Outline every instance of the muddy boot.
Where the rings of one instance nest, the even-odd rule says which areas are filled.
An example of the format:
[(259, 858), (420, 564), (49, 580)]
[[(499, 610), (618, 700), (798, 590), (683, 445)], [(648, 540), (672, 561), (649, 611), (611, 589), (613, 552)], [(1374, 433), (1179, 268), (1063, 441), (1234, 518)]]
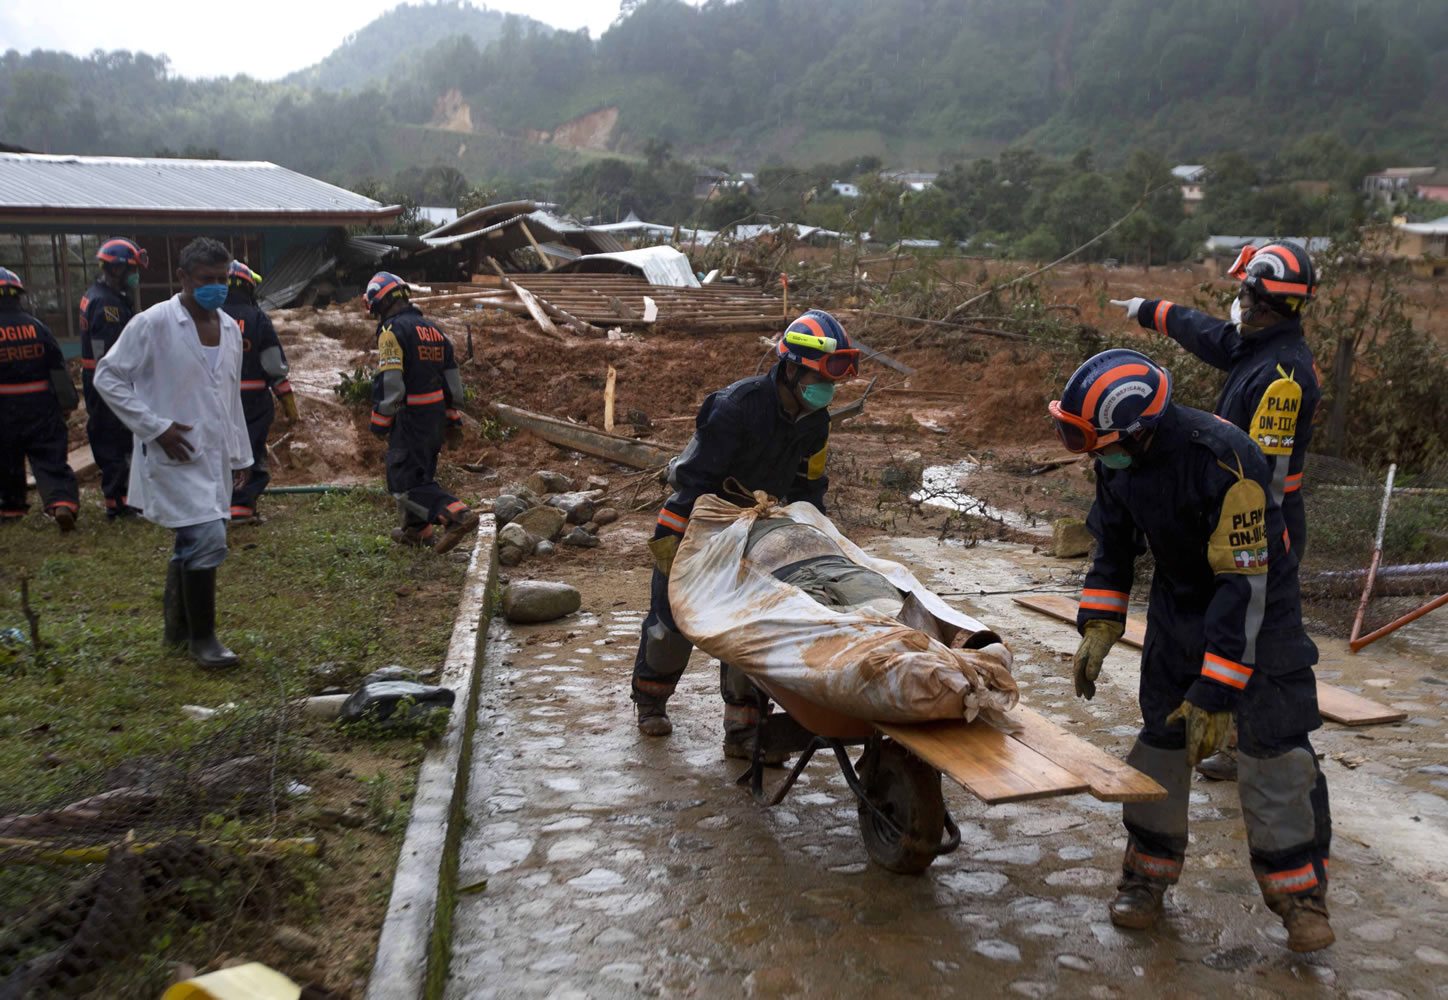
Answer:
[(182, 648), (188, 639), (186, 612), (181, 589), (181, 564), (173, 560), (168, 562), (168, 567), (163, 600), (164, 628), (164, 642), (167, 647)]
[(476, 529), (480, 521), (479, 514), (470, 511), (463, 513), (460, 520), (449, 522), (438, 537), (432, 548), (438, 554), (447, 552), (458, 545), (461, 540)]
[(1163, 899), (1168, 883), (1128, 873), (1117, 886), (1117, 893), (1109, 906), (1109, 914), (1112, 925), (1128, 929), (1147, 929), (1155, 923), (1163, 912)]
[(72, 532), (75, 528), (76, 520), (74, 511), (67, 507), (63, 506), (56, 506), (52, 513), (59, 530), (62, 534)]
[(1269, 902), (1269, 907), (1280, 916), (1288, 933), (1287, 947), (1294, 952), (1310, 952), (1326, 948), (1334, 943), (1335, 936), (1328, 919), (1328, 910), (1324, 898), (1315, 895), (1287, 897)]
[(638, 728), (641, 734), (652, 737), (660, 737), (670, 735), (673, 728), (666, 712), (666, 701), (657, 701), (655, 702), (640, 702), (636, 704)]
[(240, 663), (237, 655), (222, 644), (215, 635), (215, 611), (216, 569), (181, 570), (181, 588), (186, 614), (188, 639), (187, 644), (192, 657), (205, 669), (223, 669), (235, 667)]
[(391, 530), (390, 535), (393, 543), (411, 547), (426, 547), (427, 543), (424, 538), (422, 529), (407, 527), (396, 527)]
[(1199, 761), (1195, 769), (1197, 773), (1210, 780), (1235, 782), (1238, 778), (1238, 766), (1235, 751), (1225, 748)]

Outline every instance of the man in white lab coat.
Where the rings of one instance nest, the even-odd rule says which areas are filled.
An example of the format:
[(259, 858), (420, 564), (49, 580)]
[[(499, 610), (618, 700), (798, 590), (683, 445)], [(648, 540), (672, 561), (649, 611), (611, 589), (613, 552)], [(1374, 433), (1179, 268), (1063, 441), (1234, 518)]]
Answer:
[(232, 491), (242, 485), (253, 460), (240, 397), (241, 333), (235, 320), (219, 309), (226, 297), (230, 254), (222, 244), (204, 237), (194, 240), (181, 251), (177, 276), (183, 291), (135, 316), (116, 343), (96, 365), (94, 385), (114, 413), (133, 431), (134, 439), (128, 500), (150, 521), (175, 530), (175, 548), (168, 569), (165, 602), (167, 644), (182, 646), (205, 668), (235, 667), (239, 658), (215, 637), (216, 569), (226, 556), (226, 528)]

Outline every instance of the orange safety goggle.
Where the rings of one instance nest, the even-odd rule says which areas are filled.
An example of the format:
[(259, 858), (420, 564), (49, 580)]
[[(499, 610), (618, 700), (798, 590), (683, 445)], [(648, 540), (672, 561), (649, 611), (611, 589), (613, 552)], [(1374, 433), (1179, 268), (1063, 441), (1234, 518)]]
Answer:
[(860, 352), (852, 348), (836, 348), (836, 339), (791, 331), (785, 334), (784, 343), (825, 352), (822, 357), (813, 359), (800, 356), (797, 362), (820, 373), (833, 380), (856, 376)]
[(1120, 439), (1121, 433), (1116, 431), (1101, 433), (1088, 421), (1063, 409), (1060, 400), (1049, 402), (1048, 409), (1052, 418), (1057, 439), (1072, 453), (1083, 453), (1095, 451), (1115, 443)]

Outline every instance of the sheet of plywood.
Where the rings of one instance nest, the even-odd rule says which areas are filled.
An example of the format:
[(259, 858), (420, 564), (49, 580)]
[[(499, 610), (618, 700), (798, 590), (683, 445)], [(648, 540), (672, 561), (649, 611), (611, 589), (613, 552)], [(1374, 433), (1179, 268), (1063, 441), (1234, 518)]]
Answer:
[(947, 720), (917, 724), (876, 724), (878, 729), (988, 804), (1037, 799), (1089, 790), (1089, 783), (1018, 741), (982, 721)]
[[(1320, 713), (1324, 718), (1337, 723), (1352, 726), (1386, 723), (1400, 721), (1406, 717), (1406, 713), (1388, 708), (1361, 696), (1318, 680), (1317, 693)], [(1075, 624), (1078, 602), (1061, 595), (1032, 595), (1013, 597), (1016, 603), (1070, 623)], [(1140, 649), (1144, 644), (1145, 624), (1138, 619), (1128, 617), (1122, 641)]]
[(1021, 729), (1012, 737), (1089, 783), (1091, 795), (1103, 801), (1124, 802), (1156, 801), (1166, 797), (1166, 790), (1151, 778), (1108, 752), (1077, 736), (1024, 705), (1019, 705), (1008, 714)]

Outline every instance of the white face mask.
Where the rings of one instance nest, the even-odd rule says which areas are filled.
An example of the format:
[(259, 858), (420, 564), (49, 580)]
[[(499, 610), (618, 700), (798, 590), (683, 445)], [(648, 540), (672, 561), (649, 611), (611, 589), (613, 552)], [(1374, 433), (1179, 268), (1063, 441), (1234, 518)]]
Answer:
[(1231, 322), (1240, 328), (1243, 318), (1240, 298), (1234, 298), (1231, 305), (1230, 314)]

